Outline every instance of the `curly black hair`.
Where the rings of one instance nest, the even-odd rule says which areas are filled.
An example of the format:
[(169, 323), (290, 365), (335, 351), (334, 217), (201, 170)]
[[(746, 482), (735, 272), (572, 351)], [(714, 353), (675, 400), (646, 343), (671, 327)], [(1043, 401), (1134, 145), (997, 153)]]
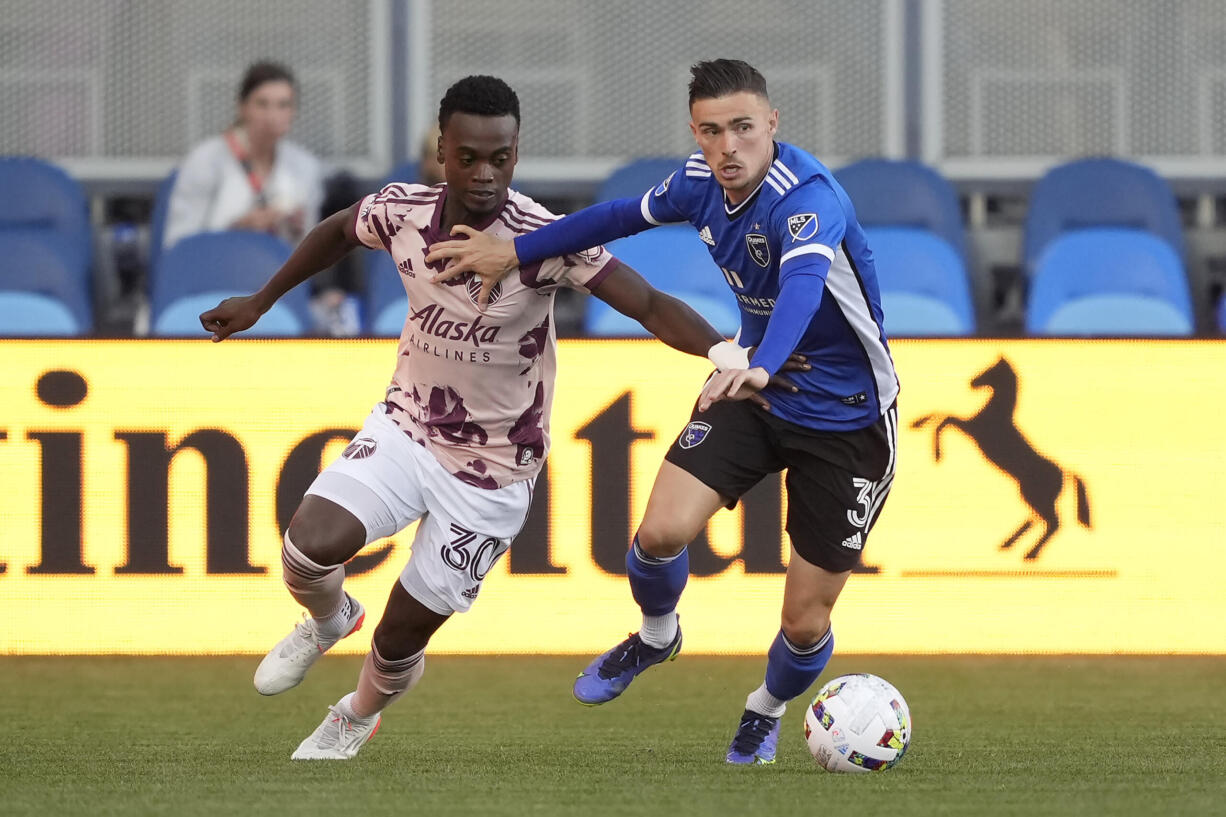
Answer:
[(520, 110), (518, 96), (502, 79), (486, 75), (472, 75), (459, 80), (449, 87), (440, 103), (438, 118), (440, 130), (444, 130), (452, 114), (458, 112), (483, 116), (499, 116), (510, 115), (514, 117), (518, 128), (520, 121)]

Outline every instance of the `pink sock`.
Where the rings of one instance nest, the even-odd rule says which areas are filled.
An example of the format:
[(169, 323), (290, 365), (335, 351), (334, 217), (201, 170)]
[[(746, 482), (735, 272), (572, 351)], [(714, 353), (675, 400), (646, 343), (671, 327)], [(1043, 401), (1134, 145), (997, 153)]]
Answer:
[(318, 565), (302, 553), (291, 541), (287, 533), (284, 539), (282, 555), (283, 579), (289, 591), (298, 603), (305, 607), (313, 618), (320, 620), (327, 619), (339, 611), (346, 600), (342, 587), (345, 575), (343, 565), (329, 566)]
[(415, 686), (424, 673), (424, 649), (406, 658), (392, 661), (384, 659), (372, 642), (371, 650), (366, 657), (360, 675), (357, 690), (350, 699), (349, 704), (354, 714), (360, 718), (368, 718), (378, 713)]

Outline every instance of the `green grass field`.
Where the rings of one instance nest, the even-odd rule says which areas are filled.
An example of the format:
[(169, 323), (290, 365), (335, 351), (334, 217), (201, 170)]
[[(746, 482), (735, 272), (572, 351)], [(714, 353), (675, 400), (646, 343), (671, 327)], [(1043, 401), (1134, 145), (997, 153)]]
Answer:
[(584, 661), (577, 657), (512, 656), (483, 658), (431, 657), (422, 685), (387, 712), (381, 732), (353, 762), (290, 762), (289, 753), (322, 719), (326, 706), (352, 687), (359, 664), (356, 658), (328, 657), (300, 688), (273, 699), (260, 698), (249, 682), (258, 658), (0, 658), (0, 815), (112, 814), (443, 815), (973, 815), (1226, 814), (1226, 658), (1144, 657), (929, 657), (837, 656), (822, 678), (853, 671), (872, 671), (895, 683), (909, 700), (915, 726), (913, 744), (901, 765), (880, 775), (831, 775), (815, 768), (803, 745), (800, 704), (787, 713), (778, 761), (773, 767), (729, 768), (721, 760), (747, 692), (760, 681), (761, 659), (687, 656), (644, 675), (622, 699), (600, 708), (582, 708), (569, 697), (569, 683)]

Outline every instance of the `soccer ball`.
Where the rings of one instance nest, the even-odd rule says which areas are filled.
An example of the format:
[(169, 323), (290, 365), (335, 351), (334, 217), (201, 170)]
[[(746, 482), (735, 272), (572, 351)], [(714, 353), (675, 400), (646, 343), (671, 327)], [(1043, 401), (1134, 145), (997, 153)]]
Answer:
[(870, 674), (855, 674), (837, 677), (823, 686), (806, 710), (804, 721), (804, 731), (808, 748), (819, 766), (831, 772), (858, 772), (883, 771), (894, 766), (902, 759), (911, 739), (911, 721), (908, 706), (898, 690), (883, 679)]

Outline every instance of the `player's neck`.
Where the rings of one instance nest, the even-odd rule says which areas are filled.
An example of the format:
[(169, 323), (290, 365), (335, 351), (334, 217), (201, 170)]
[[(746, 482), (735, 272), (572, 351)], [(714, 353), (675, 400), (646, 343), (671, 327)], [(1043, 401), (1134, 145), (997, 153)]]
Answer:
[(763, 168), (762, 172), (749, 183), (735, 191), (724, 189), (724, 193), (727, 204), (734, 209), (746, 201), (756, 193), (763, 183), (770, 168), (769, 164)]
[(450, 235), (450, 231), (457, 225), (463, 225), (482, 230), (490, 224), (505, 205), (505, 197), (490, 213), (473, 213), (464, 206), (460, 197), (448, 194), (445, 199), (439, 224), (439, 232), (445, 235)]

